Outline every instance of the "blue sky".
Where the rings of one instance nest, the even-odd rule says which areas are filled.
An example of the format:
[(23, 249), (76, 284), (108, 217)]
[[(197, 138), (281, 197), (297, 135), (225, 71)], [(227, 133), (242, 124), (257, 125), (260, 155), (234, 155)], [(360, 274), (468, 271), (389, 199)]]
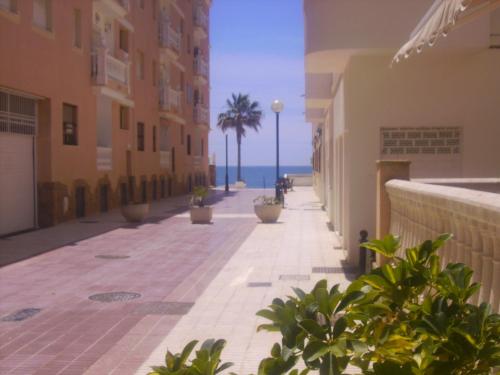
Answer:
[[(252, 99), (260, 102), (265, 114), (261, 130), (257, 133), (249, 131), (242, 143), (242, 165), (275, 165), (275, 114), (269, 109), (273, 99), (278, 98), (284, 102), (285, 108), (280, 117), (280, 165), (310, 165), (311, 151), (310, 125), (306, 124), (304, 118), (304, 50), (302, 0), (214, 0), (211, 11), (210, 43), (211, 47), (211, 117), (210, 154), (215, 153), (218, 165), (224, 164), (224, 135), (216, 126), (217, 114), (225, 110), (225, 100), (234, 92), (249, 93)], [(234, 132), (229, 132), (229, 165), (236, 165), (236, 140)]]

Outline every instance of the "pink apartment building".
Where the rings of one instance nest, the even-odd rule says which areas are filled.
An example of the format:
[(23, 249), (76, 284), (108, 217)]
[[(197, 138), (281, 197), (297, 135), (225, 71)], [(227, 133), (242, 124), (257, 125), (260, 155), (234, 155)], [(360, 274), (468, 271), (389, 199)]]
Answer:
[(0, 235), (51, 225), (97, 212), (105, 211), (132, 201), (152, 201), (188, 192), (196, 185), (203, 185), (208, 183), (209, 79), (208, 65), (209, 57), (208, 30), (210, 0), (0, 0), (0, 191)]

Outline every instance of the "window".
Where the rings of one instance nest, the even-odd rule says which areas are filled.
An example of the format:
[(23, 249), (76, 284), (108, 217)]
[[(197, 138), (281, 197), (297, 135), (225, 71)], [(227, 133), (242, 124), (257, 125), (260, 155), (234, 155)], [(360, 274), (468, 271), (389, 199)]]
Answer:
[(75, 188), (75, 215), (78, 219), (85, 216), (85, 187), (81, 186)]
[(120, 185), (120, 193), (121, 205), (127, 205), (128, 203), (128, 202), (127, 183), (123, 182)]
[(51, 13), (52, 9), (51, 5), (51, 0), (33, 0), (33, 22), (36, 26), (48, 31), (52, 31), (52, 18)]
[(152, 12), (153, 20), (156, 20), (157, 16), (157, 0), (153, 0), (152, 3)]
[(126, 106), (120, 106), (119, 110), (120, 122), (120, 129), (128, 129), (129, 127), (129, 108)]
[(73, 42), (73, 46), (77, 48), (81, 48), (82, 46), (81, 33), (81, 10), (79, 9), (74, 9), (74, 25)]
[(145, 134), (144, 123), (139, 123), (141, 122), (137, 123), (137, 147), (138, 151), (144, 151), (145, 149)]
[(144, 53), (138, 50), (137, 72), (137, 78), (141, 80), (145, 79), (144, 78)]
[(108, 210), (108, 185), (101, 185), (100, 188), (100, 212), (107, 212)]
[(190, 84), (186, 84), (186, 97), (188, 104), (191, 104), (193, 101), (193, 89), (191, 85)]
[(157, 64), (155, 60), (153, 60), (152, 63), (152, 82), (153, 86), (156, 86), (157, 84)]
[(152, 136), (153, 144), (152, 149), (153, 147), (153, 152), (156, 152), (157, 135), (157, 127), (155, 126), (153, 126), (153, 132)]
[(176, 167), (175, 158), (175, 147), (172, 147), (171, 157), (172, 171), (174, 174), (175, 172), (175, 165)]
[(179, 29), (181, 36), (184, 34), (184, 22), (182, 18), (180, 21)]
[(166, 190), (165, 179), (163, 176), (160, 179), (160, 197), (161, 199), (165, 198), (166, 194)]
[(126, 52), (128, 52), (129, 48), (129, 37), (128, 30), (124, 29), (125, 28), (120, 28), (119, 35), (119, 45), (120, 49)]
[(152, 200), (157, 200), (157, 181), (155, 177), (152, 182)]
[(141, 183), (141, 187), (142, 203), (146, 203), (147, 201), (147, 182), (143, 180)]
[(188, 133), (187, 138), (187, 155), (191, 155), (191, 137)]
[(17, 0), (0, 0), (0, 9), (16, 14), (17, 12)]
[(63, 103), (63, 144), (68, 145), (77, 145), (77, 107), (69, 104)]

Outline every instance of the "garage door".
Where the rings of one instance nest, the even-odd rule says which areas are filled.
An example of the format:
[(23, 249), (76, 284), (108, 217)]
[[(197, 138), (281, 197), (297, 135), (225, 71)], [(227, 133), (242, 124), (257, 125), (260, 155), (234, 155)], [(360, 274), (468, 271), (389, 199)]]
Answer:
[(11, 233), (34, 228), (36, 224), (35, 195), (34, 152), (34, 141), (36, 125), (36, 100), (0, 90), (0, 236)]

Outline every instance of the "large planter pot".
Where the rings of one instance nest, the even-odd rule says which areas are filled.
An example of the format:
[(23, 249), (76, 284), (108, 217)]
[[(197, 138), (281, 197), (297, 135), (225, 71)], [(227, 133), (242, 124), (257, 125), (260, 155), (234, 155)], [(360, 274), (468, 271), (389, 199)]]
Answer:
[(278, 204), (274, 204), (272, 205), (254, 205), (254, 210), (258, 218), (264, 223), (276, 223), (280, 215), (282, 207)]
[(212, 207), (204, 206), (206, 207), (196, 207), (196, 206), (190, 208), (190, 218), (192, 223), (195, 224), (208, 224), (211, 222), (212, 218)]
[(246, 183), (243, 181), (236, 181), (234, 185), (235, 188), (238, 189), (242, 189), (246, 188)]
[(121, 207), (121, 212), (125, 219), (129, 222), (135, 223), (143, 221), (149, 212), (150, 208), (150, 203), (140, 203), (138, 204), (131, 204), (125, 205)]

